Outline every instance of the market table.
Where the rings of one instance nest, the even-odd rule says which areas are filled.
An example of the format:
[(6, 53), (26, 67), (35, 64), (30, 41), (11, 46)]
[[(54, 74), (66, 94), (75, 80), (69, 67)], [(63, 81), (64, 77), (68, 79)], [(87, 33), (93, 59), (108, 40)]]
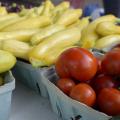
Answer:
[(58, 115), (56, 115), (52, 112), (50, 104), (48, 100), (41, 97), (33, 91), (30, 89), (26, 87), (22, 84), (18, 82), (17, 83), (16, 88), (14, 92), (13, 93), (12, 108), (11, 112), (11, 116), (10, 120), (61, 120), (56, 116)]

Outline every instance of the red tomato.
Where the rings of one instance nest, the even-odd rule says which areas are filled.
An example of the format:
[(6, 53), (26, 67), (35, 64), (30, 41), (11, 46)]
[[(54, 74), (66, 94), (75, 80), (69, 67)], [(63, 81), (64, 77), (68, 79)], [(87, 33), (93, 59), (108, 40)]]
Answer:
[(105, 88), (103, 89), (102, 89), (98, 97), (98, 104), (101, 111), (109, 115), (115, 116), (116, 115), (120, 115), (120, 91), (116, 90), (118, 89), (110, 88)]
[(91, 80), (87, 80), (89, 81), (87, 81), (83, 82), (90, 85), (91, 84)]
[(73, 87), (75, 86), (75, 82), (73, 80), (69, 79), (59, 79), (57, 82), (57, 84), (58, 88), (62, 90), (64, 93), (68, 95)]
[(106, 74), (118, 76), (117, 75), (119, 76), (120, 74), (120, 49), (114, 49), (112, 50), (105, 55), (102, 62), (102, 68)]
[(97, 68), (98, 64), (96, 59), (93, 55), (92, 53), (85, 49), (77, 47), (73, 48), (71, 48), (62, 53), (56, 63), (55, 67), (58, 74), (61, 78), (72, 78), (78, 80), (82, 82), (84, 82), (91, 79), (92, 78), (93, 78), (97, 71)]
[(92, 86), (88, 86), (90, 85), (83, 83), (81, 83), (79, 84), (74, 87), (73, 88), (70, 93), (70, 97), (76, 100), (85, 104), (89, 106), (93, 106), (95, 102), (96, 98), (96, 95), (94, 91), (91, 87)]
[(66, 60), (62, 61), (61, 55), (60, 57), (57, 61), (55, 65), (55, 68), (58, 75), (62, 78), (70, 78), (70, 74), (66, 65), (66, 61), (64, 61)]
[(106, 75), (101, 75), (97, 76), (94, 80), (93, 79), (92, 86), (96, 92), (97, 93), (98, 93), (104, 88), (111, 88), (116, 87), (116, 83), (117, 84), (115, 80), (110, 76)]
[(97, 58), (98, 64), (98, 72), (102, 71), (101, 70), (101, 60)]
[(98, 57), (97, 59), (98, 63), (98, 67), (97, 74), (95, 75), (103, 74), (103, 71), (101, 65), (102, 59), (101, 61)]

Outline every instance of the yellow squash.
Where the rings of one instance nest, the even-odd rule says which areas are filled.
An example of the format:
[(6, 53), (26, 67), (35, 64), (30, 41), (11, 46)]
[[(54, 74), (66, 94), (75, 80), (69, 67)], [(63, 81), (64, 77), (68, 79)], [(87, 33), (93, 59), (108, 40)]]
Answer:
[(21, 22), (19, 21), (24, 20), (27, 18), (25, 17), (21, 17), (18, 16), (14, 17), (14, 19), (12, 18), (8, 19), (10, 20), (5, 20), (0, 22), (0, 31), (2, 31), (2, 29), (3, 29), (9, 25), (13, 24), (17, 22)]
[(0, 39), (15, 39), (21, 41), (26, 42), (30, 41), (30, 39), (32, 36), (33, 35), (41, 30), (37, 29), (26, 29), (24, 30), (20, 30), (8, 32), (0, 32)]
[(16, 30), (27, 29), (31, 29), (43, 27), (49, 25), (51, 22), (50, 18), (46, 16), (39, 16), (35, 17), (32, 17), (24, 19), (26, 20), (22, 20), (19, 22), (14, 23), (16, 24), (12, 24), (8, 26), (1, 30), (4, 31), (11, 31)]
[(81, 31), (88, 26), (89, 22), (89, 18), (91, 17), (82, 17), (84, 18), (80, 19), (74, 23), (67, 27), (78, 27), (80, 30)]
[(29, 59), (33, 66), (44, 66), (44, 57), (47, 53), (48, 52), (53, 49), (55, 48), (58, 49), (67, 47), (72, 46), (78, 43), (80, 39), (81, 35), (78, 28), (69, 28), (51, 35), (51, 36), (45, 39), (30, 51), (29, 55)]
[(6, 7), (4, 7), (0, 6), (0, 15), (7, 15), (8, 13), (6, 9)]
[(81, 16), (82, 14), (82, 10), (80, 9), (70, 9), (66, 10), (62, 15), (59, 15), (61, 16), (57, 18), (56, 23), (59, 24), (63, 25), (68, 26), (73, 23), (77, 21)]
[(51, 14), (51, 10), (55, 7), (54, 6), (50, 0), (46, 0), (44, 4), (44, 7), (42, 12), (41, 15), (49, 16), (50, 18)]
[(43, 62), (45, 67), (46, 66), (50, 66), (54, 64), (55, 64), (56, 60), (57, 60), (61, 53), (68, 49), (75, 47), (77, 46), (68, 46), (70, 47), (60, 48), (54, 48), (46, 54), (46, 57), (45, 55)]
[(22, 59), (28, 60), (28, 53), (31, 49), (30, 45), (28, 43), (20, 42), (22, 41), (12, 40), (2, 40), (4, 41), (0, 41), (1, 42), (3, 43), (0, 43), (1, 45), (1, 49), (7, 51), (11, 53), (15, 56)]
[(44, 6), (42, 5), (38, 7), (36, 7), (35, 6), (34, 11), (37, 15), (41, 15), (44, 8)]
[(45, 38), (53, 34), (54, 33), (58, 32), (64, 29), (65, 29), (65, 27), (61, 25), (54, 24), (54, 25), (49, 26), (40, 30), (40, 32), (39, 32), (34, 35), (33, 36), (30, 41), (32, 45), (35, 45), (39, 43)]
[(0, 22), (7, 20), (10, 21), (8, 20), (13, 19), (19, 16), (17, 13), (9, 13), (9, 14), (1, 16), (0, 17)]
[[(91, 17), (85, 17), (83, 18), (80, 20), (79, 20), (75, 23), (69, 26), (69, 27), (73, 28), (71, 27), (78, 27), (80, 31), (80, 34), (81, 32), (83, 36), (84, 29), (89, 25), (89, 18)], [(78, 44), (80, 47), (81, 43), (81, 39)], [(84, 34), (86, 34), (85, 32)]]
[(16, 58), (10, 53), (6, 51), (0, 50), (0, 73), (1, 73), (5, 72), (9, 70), (14, 66), (16, 62)]
[(71, 23), (68, 27), (67, 25), (67, 28), (78, 27), (78, 25), (79, 25), (81, 20), (79, 18), (77, 21), (72, 24)]
[(99, 35), (104, 36), (115, 34), (120, 34), (120, 26), (116, 24), (118, 23), (115, 21), (104, 21), (106, 22), (102, 22), (97, 25), (96, 30), (96, 31)]
[(41, 6), (35, 7), (34, 7), (30, 9), (23, 8), (21, 11), (20, 13), (19, 11), (19, 16), (23, 17), (24, 16), (30, 16), (34, 15), (37, 16), (41, 15), (42, 12), (44, 7), (42, 4)]
[(114, 35), (110, 35), (102, 38), (96, 41), (95, 48), (100, 49), (105, 49), (113, 47), (118, 44), (120, 44), (120, 35), (116, 35), (118, 34)]
[(28, 9), (24, 8), (18, 13), (19, 15), (19, 16), (23, 17), (24, 16), (28, 16), (32, 13), (36, 13), (34, 12), (34, 8)]
[(62, 2), (59, 4), (54, 8), (53, 13), (58, 13), (62, 12), (66, 10), (70, 7), (70, 3), (66, 1), (65, 1), (63, 2)]
[(70, 3), (66, 1), (65, 1), (63, 2), (62, 2), (56, 6), (55, 7), (52, 11), (52, 17), (51, 17), (53, 21), (54, 24), (58, 18), (63, 14), (65, 10), (69, 9), (70, 5)]
[(79, 27), (80, 31), (81, 31), (89, 25), (89, 21), (90, 17), (83, 17), (80, 21), (77, 27)]
[(107, 15), (103, 16), (99, 18), (98, 18), (94, 21), (89, 24), (82, 32), (82, 36), (81, 41), (82, 42), (81, 45), (83, 48), (90, 48), (94, 47), (96, 40), (99, 39), (99, 36), (96, 32), (96, 26), (100, 23), (104, 21), (113, 21), (117, 19), (114, 15)]

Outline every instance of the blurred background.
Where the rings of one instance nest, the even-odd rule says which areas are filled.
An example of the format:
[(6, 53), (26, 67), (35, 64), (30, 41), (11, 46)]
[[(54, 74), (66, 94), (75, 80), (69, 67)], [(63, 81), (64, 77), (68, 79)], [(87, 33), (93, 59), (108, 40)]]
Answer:
[[(92, 4), (96, 3), (100, 5), (101, 6), (103, 6), (103, 1), (101, 0), (67, 0), (69, 1), (75, 5), (75, 4), (83, 8), (86, 7), (84, 6), (88, 4)], [(64, 0), (52, 0), (53, 2), (57, 4), (62, 1)]]
[[(75, 7), (80, 7), (84, 9), (86, 11), (84, 12), (89, 12), (84, 14), (88, 14), (86, 15), (92, 14), (90, 13), (94, 11), (95, 12), (94, 10), (98, 8), (102, 8), (104, 10), (104, 14), (113, 14), (119, 17), (120, 17), (120, 11), (119, 13), (120, 9), (120, 6), (119, 8), (120, 4), (120, 0), (67, 0), (70, 1), (72, 6)], [(64, 0), (51, 0), (56, 4), (57, 4), (60, 2)]]
[[(67, 0), (65, 1), (70, 1), (71, 5), (71, 7), (76, 8), (83, 8), (84, 13), (83, 16), (90, 16), (90, 14), (93, 18), (94, 19), (105, 14), (113, 14), (117, 16), (118, 17), (120, 17), (120, 9), (119, 4), (120, 6), (120, 0)], [(17, 3), (17, 5), (23, 5), (23, 3), (26, 7), (31, 8), (33, 6), (38, 6), (45, 0), (0, 0), (1, 2), (6, 4), (8, 7), (8, 4), (13, 4), (12, 8), (13, 7), (19, 7), (14, 5), (16, 4), (13, 3)], [(53, 4), (57, 4), (56, 5), (65, 0), (52, 0), (51, 1), (55, 3)]]

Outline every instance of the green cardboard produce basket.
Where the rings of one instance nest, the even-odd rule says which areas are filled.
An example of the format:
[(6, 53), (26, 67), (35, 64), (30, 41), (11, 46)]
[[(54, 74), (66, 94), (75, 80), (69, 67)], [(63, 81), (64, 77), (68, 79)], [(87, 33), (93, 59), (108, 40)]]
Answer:
[(5, 75), (4, 80), (5, 80), (5, 84), (2, 86), (0, 86), (0, 120), (9, 120), (9, 117), (11, 108), (11, 104), (12, 92), (15, 87), (15, 80), (11, 72), (7, 72)]
[[(28, 87), (35, 91), (42, 96), (45, 97), (47, 96), (44, 89), (45, 89), (44, 85), (43, 84), (41, 78), (42, 80), (41, 75), (42, 71), (47, 70), (48, 68), (36, 68), (32, 67), (32, 65), (28, 63), (18, 60), (15, 66), (12, 71), (14, 76), (15, 76), (16, 79), (20, 81)], [(50, 67), (49, 69), (51, 68), (53, 67)], [(39, 84), (38, 82), (39, 80)]]
[[(44, 89), (44, 94), (45, 92), (47, 96), (50, 101), (53, 111), (61, 118), (63, 119), (61, 120), (109, 120), (113, 117), (107, 115), (103, 113), (93, 109), (94, 108), (88, 107), (88, 106), (77, 101), (72, 99), (66, 95), (57, 87), (56, 86), (55, 84), (58, 79), (58, 77), (54, 70), (54, 67), (53, 69), (49, 69), (46, 71), (47, 70), (42, 71), (41, 75), (41, 79), (43, 84), (45, 88)], [(41, 83), (40, 81), (40, 84), (38, 80), (38, 82), (40, 85)]]

